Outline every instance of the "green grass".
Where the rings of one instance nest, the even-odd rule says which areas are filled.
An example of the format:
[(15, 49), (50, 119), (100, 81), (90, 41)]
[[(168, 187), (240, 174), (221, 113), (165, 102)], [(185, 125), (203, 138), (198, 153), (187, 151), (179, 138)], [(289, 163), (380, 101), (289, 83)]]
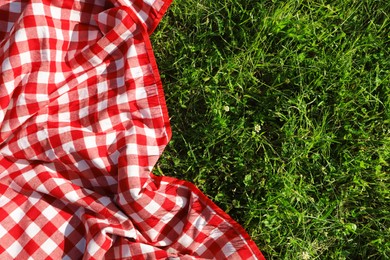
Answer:
[(163, 81), (173, 130), (173, 138), (156, 167), (155, 173), (190, 180), (245, 228), (268, 259), (390, 259), (390, 2), (386, 0), (303, 1), (207, 0), (176, 0), (153, 35), (152, 40)]

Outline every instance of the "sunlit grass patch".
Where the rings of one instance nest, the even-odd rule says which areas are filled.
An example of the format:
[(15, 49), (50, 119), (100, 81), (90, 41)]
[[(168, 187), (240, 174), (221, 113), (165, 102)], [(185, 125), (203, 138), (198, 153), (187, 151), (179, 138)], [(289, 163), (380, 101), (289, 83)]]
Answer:
[(152, 38), (166, 94), (173, 131), (173, 139), (164, 153), (154, 173), (191, 180), (221, 207), (242, 224), (268, 259), (390, 259), (390, 187), (389, 183), (390, 141), (390, 2), (384, 1), (246, 1), (236, 0), (210, 1), (176, 0)]

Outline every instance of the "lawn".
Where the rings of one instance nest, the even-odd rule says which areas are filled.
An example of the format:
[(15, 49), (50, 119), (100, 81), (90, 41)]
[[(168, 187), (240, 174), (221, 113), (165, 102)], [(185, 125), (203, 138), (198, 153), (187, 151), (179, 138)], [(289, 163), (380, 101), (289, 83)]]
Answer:
[(243, 226), (255, 241), (267, 259), (390, 259), (390, 21), (390, 4), (389, 0), (287, 1), (224, 0), (175, 0), (152, 37), (153, 44), (165, 91), (173, 132), (173, 138), (154, 170), (155, 174), (175, 177), (191, 181)]

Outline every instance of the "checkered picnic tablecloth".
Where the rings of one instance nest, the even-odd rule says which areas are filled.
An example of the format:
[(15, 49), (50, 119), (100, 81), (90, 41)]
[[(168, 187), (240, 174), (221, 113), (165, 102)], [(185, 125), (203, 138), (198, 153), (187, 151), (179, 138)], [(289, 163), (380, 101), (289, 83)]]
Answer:
[(86, 1), (32, 0), (28, 1), (0, 0), (0, 259), (226, 259), (263, 259), (260, 251), (242, 228), (190, 183), (167, 177), (156, 177), (150, 172), (172, 136), (161, 82), (152, 50), (149, 37), (170, 4), (170, 0), (108, 0)]

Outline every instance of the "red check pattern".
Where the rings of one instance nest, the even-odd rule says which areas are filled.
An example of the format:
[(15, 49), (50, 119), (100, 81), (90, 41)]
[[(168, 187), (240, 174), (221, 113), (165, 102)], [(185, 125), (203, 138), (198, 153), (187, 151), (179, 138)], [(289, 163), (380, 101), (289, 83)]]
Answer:
[(170, 0), (52, 1), (47, 0), (11, 1), (0, 1), (0, 259), (228, 259), (263, 259), (262, 255), (244, 230), (190, 183), (167, 177), (158, 177), (151, 174), (152, 169), (171, 137), (171, 131), (161, 82), (152, 50), (149, 37), (170, 4)]

